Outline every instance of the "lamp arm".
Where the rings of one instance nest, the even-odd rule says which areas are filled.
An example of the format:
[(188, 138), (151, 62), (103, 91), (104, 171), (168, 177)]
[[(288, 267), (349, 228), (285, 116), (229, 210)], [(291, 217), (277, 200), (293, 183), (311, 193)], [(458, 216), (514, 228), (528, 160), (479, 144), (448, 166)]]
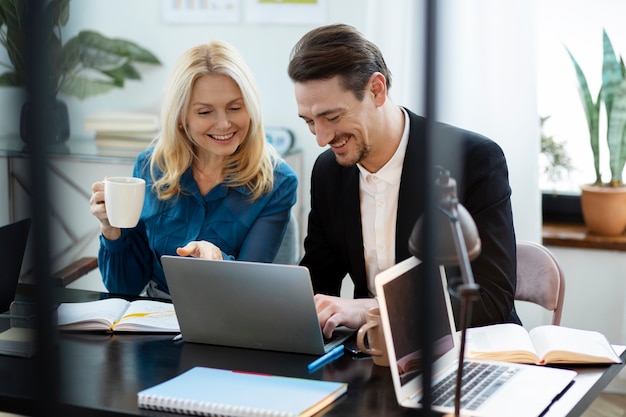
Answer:
[(450, 226), (460, 266), (463, 282), (454, 290), (461, 299), (462, 307), (460, 319), (461, 331), (461, 337), (458, 362), (458, 366), (456, 378), (454, 406), (455, 410), (454, 417), (459, 417), (461, 404), (461, 391), (466, 340), (467, 324), (470, 320), (471, 316), (471, 302), (478, 297), (479, 286), (475, 283), (463, 234), (458, 215), (456, 202), (454, 200), (447, 214), (451, 221)]
[(463, 283), (453, 290), (455, 294), (464, 297), (468, 297), (475, 300), (478, 296), (479, 285), (475, 283), (475, 282), (464, 238), (455, 203), (449, 210), (443, 210), (449, 218), (452, 236), (459, 261)]

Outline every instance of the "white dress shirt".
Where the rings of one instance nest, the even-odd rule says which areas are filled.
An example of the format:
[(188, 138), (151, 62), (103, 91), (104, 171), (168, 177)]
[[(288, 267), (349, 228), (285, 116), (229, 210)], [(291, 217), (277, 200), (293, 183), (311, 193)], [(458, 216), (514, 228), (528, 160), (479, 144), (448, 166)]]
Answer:
[(399, 189), (403, 163), (408, 141), (409, 125), (409, 118), (405, 110), (401, 108), (404, 114), (405, 125), (401, 140), (396, 151), (390, 160), (379, 170), (375, 173), (370, 173), (361, 165), (357, 164), (360, 171), (359, 185), (360, 191), (360, 205), (365, 264), (369, 291), (375, 297), (374, 279), (377, 274), (395, 264), (395, 235)]

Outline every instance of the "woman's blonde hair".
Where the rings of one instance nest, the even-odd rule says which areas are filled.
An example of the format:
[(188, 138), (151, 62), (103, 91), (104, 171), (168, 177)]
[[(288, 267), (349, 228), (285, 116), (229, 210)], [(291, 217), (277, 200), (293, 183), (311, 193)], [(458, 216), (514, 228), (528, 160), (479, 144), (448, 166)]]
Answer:
[[(253, 201), (272, 189), (274, 165), (279, 158), (271, 146), (267, 146), (262, 119), (260, 97), (253, 75), (241, 56), (230, 44), (222, 41), (214, 41), (187, 49), (178, 60), (167, 83), (161, 111), (161, 131), (156, 143), (150, 162), (150, 170), (154, 183), (153, 187), (159, 199), (167, 200), (181, 193), (180, 178), (193, 163), (196, 156), (196, 146), (187, 131), (185, 121), (188, 113), (191, 94), (195, 81), (205, 75), (226, 75), (235, 81), (241, 91), (246, 108), (251, 120), (247, 136), (236, 151), (227, 158), (223, 173), (226, 185), (231, 187), (246, 186), (251, 192), (250, 200)], [(162, 173), (157, 175), (157, 167)]]

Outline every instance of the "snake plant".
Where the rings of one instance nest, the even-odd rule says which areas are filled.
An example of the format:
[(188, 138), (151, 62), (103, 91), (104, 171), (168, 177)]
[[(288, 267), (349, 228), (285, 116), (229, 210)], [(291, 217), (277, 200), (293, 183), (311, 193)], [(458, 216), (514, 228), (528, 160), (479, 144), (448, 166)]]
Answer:
[(622, 57), (617, 57), (612, 44), (605, 30), (603, 30), (603, 49), (602, 84), (596, 100), (594, 100), (589, 89), (586, 78), (580, 66), (568, 48), (566, 49), (573, 63), (576, 72), (579, 92), (585, 113), (590, 137), (590, 143), (593, 154), (595, 174), (597, 186), (602, 184), (600, 165), (599, 130), (600, 110), (603, 103), (606, 114), (607, 125), (606, 130), (606, 138), (609, 155), (610, 180), (609, 185), (615, 187), (624, 186), (622, 175), (626, 161), (626, 70)]
[[(69, 0), (50, 0), (45, 5), (44, 14), (49, 32), (45, 46), (40, 49), (46, 51), (51, 73), (50, 94), (54, 96), (60, 93), (82, 99), (124, 87), (125, 80), (130, 79), (138, 80), (142, 78), (135, 67), (135, 63), (160, 65), (158, 58), (144, 48), (128, 40), (108, 38), (94, 31), (83, 30), (63, 43), (61, 28), (65, 26), (69, 19)], [(6, 50), (10, 63), (0, 61), (0, 66), (9, 69), (0, 74), (0, 86), (29, 88), (25, 75), (24, 39), (29, 28), (25, 24), (28, 0), (0, 0), (0, 43)]]

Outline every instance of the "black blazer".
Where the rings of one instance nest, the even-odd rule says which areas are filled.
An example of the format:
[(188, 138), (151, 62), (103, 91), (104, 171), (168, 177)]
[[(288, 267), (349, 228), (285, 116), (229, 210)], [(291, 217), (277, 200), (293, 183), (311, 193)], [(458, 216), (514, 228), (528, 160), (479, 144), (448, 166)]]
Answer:
[[(516, 285), (516, 245), (510, 198), (511, 192), (508, 180), (508, 170), (504, 154), (495, 142), (478, 134), (442, 124), (436, 124), (433, 147), (437, 156), (434, 165), (440, 165), (449, 170), (451, 175), (457, 182), (457, 192), (460, 203), (464, 205), (473, 217), (478, 227), (482, 245), (482, 252), (472, 263), (474, 278), (480, 286), (480, 299), (473, 302), (470, 326), (475, 326), (503, 322), (520, 322), (514, 308), (514, 297)], [(368, 297), (362, 236), (359, 191), (359, 171), (357, 167), (341, 167), (330, 148), (318, 157), (313, 167), (311, 179), (311, 210), (309, 214), (307, 235), (304, 242), (305, 254), (300, 264), (310, 269), (314, 292), (339, 296), (342, 279), (349, 274), (355, 285), (354, 298)], [(396, 263), (409, 257), (408, 240), (415, 223), (424, 210), (422, 198), (424, 184), (421, 168), (426, 124), (425, 119), (407, 110), (410, 120), (409, 137), (400, 185), (396, 230)], [(459, 311), (458, 300), (453, 299), (455, 314)]]

